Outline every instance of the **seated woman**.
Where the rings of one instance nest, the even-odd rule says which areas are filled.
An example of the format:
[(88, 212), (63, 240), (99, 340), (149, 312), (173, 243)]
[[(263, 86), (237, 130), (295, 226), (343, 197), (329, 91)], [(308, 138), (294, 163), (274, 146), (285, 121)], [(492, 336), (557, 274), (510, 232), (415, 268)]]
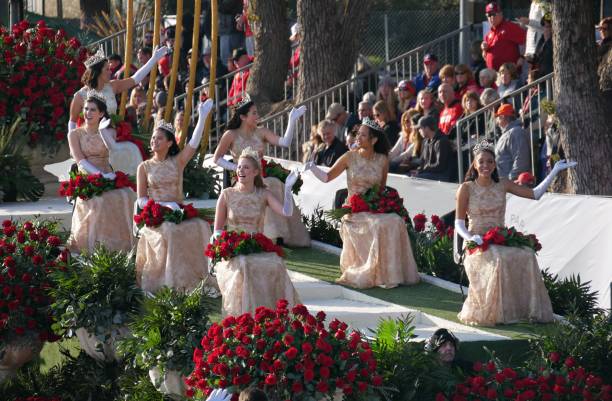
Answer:
[[(102, 243), (107, 249), (129, 251), (133, 246), (131, 209), (137, 195), (130, 188), (122, 188), (109, 191), (88, 200), (77, 198), (72, 218), (71, 232), (67, 245), (72, 252), (92, 251), (98, 243)], [(90, 91), (85, 101), (83, 110), (85, 121), (84, 127), (73, 129), (68, 135), (68, 139), (71, 155), (78, 164), (79, 172), (87, 174), (102, 174), (104, 178), (114, 179), (115, 175), (109, 163), (109, 148), (113, 146), (115, 142), (113, 136), (109, 135), (104, 139), (100, 131), (100, 122), (103, 117), (108, 117), (105, 97), (97, 91)]]
[[(265, 252), (246, 255), (240, 255), (218, 263), (215, 269), (220, 290), (223, 298), (222, 305), (223, 314), (237, 316), (247, 312), (253, 313), (258, 306), (274, 308), (278, 299), (285, 299), (291, 304), (299, 303), (298, 295), (288, 275), (283, 259), (273, 252)], [(235, 186), (224, 189), (217, 203), (214, 228), (214, 238), (221, 236), (224, 228), (229, 231), (256, 233), (263, 231), (264, 213), (267, 206), (275, 213), (290, 217), (293, 212), (293, 203), (291, 197), (291, 188), (297, 179), (297, 173), (293, 173), (287, 178), (284, 188), (285, 195), (283, 206), (278, 200), (266, 187), (261, 176), (261, 166), (258, 152), (247, 147), (239, 157), (236, 171), (238, 180)]]
[(412, 133), (413, 131), (411, 118), (418, 113), (413, 110), (403, 112), (401, 119), (401, 129), (400, 136), (390, 151), (388, 157), (390, 161), (390, 171), (393, 173), (405, 173), (416, 166), (411, 163), (414, 151), (414, 144), (412, 141), (413, 137)]
[[(402, 218), (395, 213), (383, 214), (375, 214), (366, 212), (345, 215), (342, 219), (340, 234), (343, 241), (343, 247), (340, 260), (342, 275), (337, 282), (358, 288), (370, 288), (376, 286), (392, 288), (401, 284), (416, 284), (419, 279), (406, 225)], [(333, 180), (346, 170), (347, 178), (348, 196), (359, 193), (363, 193), (375, 185), (385, 187), (389, 164), (387, 155), (389, 146), (382, 130), (378, 124), (366, 118), (358, 131), (357, 142), (358, 150), (345, 153), (327, 173), (311, 163), (305, 164), (305, 170), (311, 170), (316, 177), (324, 183)]]
[[(284, 136), (280, 137), (267, 128), (258, 126), (258, 118), (257, 107), (247, 94), (242, 100), (235, 105), (234, 113), (227, 125), (228, 130), (224, 133), (215, 151), (214, 162), (219, 166), (228, 170), (236, 171), (236, 163), (225, 160), (223, 156), (229, 151), (234, 160), (238, 159), (243, 150), (250, 147), (257, 151), (261, 160), (263, 156), (266, 144), (288, 148), (292, 142), (293, 136), (298, 119), (305, 113), (306, 108), (292, 109), (289, 115), (288, 124)], [(266, 208), (263, 233), (271, 239), (282, 238), (285, 245), (300, 247), (310, 247), (310, 237), (301, 219), (301, 213), (294, 213), (289, 217), (281, 216)], [(275, 177), (265, 177), (264, 182), (269, 190), (279, 199), (283, 199), (284, 194), (282, 182)]]
[[(468, 295), (458, 316), (463, 323), (475, 325), (493, 325), (501, 323), (512, 323), (522, 320), (545, 322), (552, 321), (553, 317), (551, 303), (543, 281), (534, 251), (530, 249), (489, 244), (487, 251), (479, 251), (465, 256), (464, 265), (470, 283)], [(483, 243), (482, 236), (491, 228), (504, 225), (506, 194), (511, 193), (517, 196), (539, 200), (558, 172), (574, 166), (575, 162), (558, 162), (551, 173), (534, 189), (517, 185), (511, 181), (499, 178), (496, 170), (494, 147), (488, 141), (483, 141), (474, 148), (474, 161), (457, 193), (455, 232), (467, 241), (472, 241), (479, 245)], [(469, 232), (465, 225), (465, 216), (469, 217)]]
[[(208, 259), (204, 256), (205, 246), (209, 240), (211, 233), (209, 224), (202, 219), (192, 218), (181, 223), (165, 222), (156, 228), (146, 226), (141, 229), (136, 258), (137, 279), (141, 288), (147, 291), (154, 291), (163, 286), (186, 290), (190, 290), (196, 287), (200, 281), (211, 278), (208, 272)], [(159, 120), (150, 141), (153, 156), (139, 165), (137, 175), (138, 206), (143, 209), (150, 199), (161, 205), (176, 210), (183, 199), (182, 183), (183, 179), (183, 170), (198, 148), (207, 116), (213, 106), (212, 99), (198, 105), (198, 122), (194, 130), (192, 137), (181, 151), (177, 145), (172, 124)]]

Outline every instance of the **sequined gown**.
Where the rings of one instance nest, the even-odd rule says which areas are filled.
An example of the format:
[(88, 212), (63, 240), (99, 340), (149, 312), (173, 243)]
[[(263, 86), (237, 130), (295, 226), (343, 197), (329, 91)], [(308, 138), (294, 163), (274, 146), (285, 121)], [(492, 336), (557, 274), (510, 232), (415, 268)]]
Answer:
[[(358, 288), (370, 288), (376, 286), (391, 288), (401, 284), (416, 284), (419, 279), (406, 225), (402, 218), (395, 213), (383, 214), (377, 214), (362, 212), (343, 216), (340, 232), (343, 243), (343, 247), (340, 259), (340, 264), (342, 275), (337, 281), (342, 284)], [(348, 152), (347, 183), (349, 197), (356, 193), (362, 193), (376, 184), (380, 184), (383, 176), (386, 157), (381, 154), (375, 154), (373, 159), (369, 160), (362, 156), (357, 152)]]
[[(265, 211), (265, 216), (263, 233), (270, 238), (283, 238), (284, 244), (297, 247), (310, 247), (310, 236), (301, 219), (300, 209), (293, 204), (294, 213), (290, 217), (282, 216), (274, 212), (268, 207)], [(236, 135), (231, 147), (230, 151), (236, 163), (243, 150), (249, 147), (258, 152), (263, 157), (265, 146), (265, 139), (261, 130), (256, 130), (253, 135), (248, 136), (236, 131)], [(264, 182), (267, 187), (281, 203), (284, 201), (284, 184), (278, 179), (274, 177), (265, 177)]]
[[(276, 253), (262, 253), (236, 256), (227, 261), (220, 261), (215, 267), (219, 287), (223, 297), (222, 306), (223, 314), (237, 316), (247, 312), (254, 312), (259, 305), (274, 308), (278, 299), (285, 299), (292, 305), (299, 303), (299, 297), (288, 275), (283, 259)], [(227, 208), (227, 230), (251, 232), (261, 232), (264, 221), (264, 211), (266, 207), (265, 193), (263, 189), (257, 189), (251, 193), (243, 193), (234, 187), (223, 189), (220, 198), (226, 202)]]
[[(478, 252), (471, 255), (467, 254), (464, 261), (466, 272), (470, 283), (468, 295), (458, 316), (462, 322), (474, 325), (493, 325), (501, 323), (512, 323), (522, 320), (548, 322), (553, 320), (552, 307), (533, 249), (490, 245), (486, 252)], [(488, 187), (482, 187), (473, 181), (463, 184), (469, 187), (468, 217), (470, 234), (484, 235), (491, 228), (504, 225), (506, 194), (503, 183), (494, 183)]]
[[(135, 192), (128, 188), (123, 188), (106, 192), (88, 200), (77, 199), (72, 217), (71, 231), (67, 246), (72, 252), (92, 251), (98, 243), (103, 244), (107, 249), (114, 250), (128, 251), (132, 249), (134, 242), (132, 231), (132, 209), (136, 196)], [(84, 128), (77, 128), (71, 134), (77, 136), (81, 150), (86, 159), (104, 173), (112, 171), (109, 161), (109, 154), (100, 134), (88, 134)]]
[[(196, 287), (200, 281), (205, 280), (205, 284), (214, 292), (216, 285), (213, 278), (208, 272), (208, 259), (204, 256), (205, 248), (211, 235), (210, 223), (198, 218), (193, 218), (178, 224), (166, 221), (160, 226), (153, 228), (144, 226), (140, 231), (136, 259), (137, 279), (141, 288), (147, 291), (154, 291), (163, 286), (189, 291)], [(182, 182), (183, 171), (178, 164), (176, 157), (169, 157), (162, 161), (150, 159), (142, 163), (146, 172), (147, 179), (148, 197), (158, 202), (174, 202), (181, 203), (183, 199)]]

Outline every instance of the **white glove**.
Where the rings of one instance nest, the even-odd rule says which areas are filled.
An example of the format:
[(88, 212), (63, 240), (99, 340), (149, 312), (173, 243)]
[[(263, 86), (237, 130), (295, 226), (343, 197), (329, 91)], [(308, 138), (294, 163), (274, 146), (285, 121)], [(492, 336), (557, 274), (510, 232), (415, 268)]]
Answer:
[(293, 212), (293, 205), (292, 188), (295, 183), (299, 177), (299, 171), (295, 168), (286, 179), (284, 187), (284, 196), (283, 209), (282, 211), (284, 216), (292, 216)]
[(211, 244), (217, 239), (220, 237), (223, 231), (224, 230), (216, 229), (218, 230), (214, 230), (210, 238), (209, 243), (211, 243)]
[(299, 119), (307, 110), (305, 106), (300, 106), (298, 109), (294, 108), (290, 111), (289, 116), (289, 121), (285, 133), (283, 137), (279, 139), (278, 145), (284, 147), (289, 147), (292, 141), (295, 129), (297, 119)]
[(211, 393), (206, 400), (207, 401), (227, 401), (231, 400), (232, 396), (226, 389), (216, 389), (211, 392)]
[(68, 125), (68, 132), (69, 132), (77, 128), (77, 123), (71, 120), (69, 120)]
[(142, 197), (139, 197), (137, 200), (137, 204), (140, 209), (144, 209), (149, 200), (150, 199), (146, 196)]
[(162, 46), (162, 47), (155, 49), (151, 58), (139, 69), (130, 77), (135, 81), (136, 84), (138, 84), (148, 75), (151, 70), (159, 60), (169, 52), (168, 46)]
[(99, 126), (99, 130), (102, 130), (109, 127), (111, 123), (111, 119), (109, 118), (104, 118), (100, 121)]
[(107, 127), (105, 128), (100, 128), (100, 134), (105, 145), (110, 152), (115, 151), (117, 147), (117, 142), (115, 138), (115, 134), (116, 132), (114, 128)]
[(89, 174), (101, 174), (101, 171), (95, 166), (86, 159), (83, 159), (78, 162), (78, 166)]
[(237, 167), (237, 164), (234, 163), (227, 160), (222, 157), (215, 162), (215, 164), (218, 165), (218, 166), (231, 171), (236, 171)]
[(316, 178), (325, 183), (328, 182), (328, 176), (326, 172), (322, 170), (313, 162), (308, 162), (304, 165), (303, 169), (304, 171), (308, 171), (309, 170), (314, 174)]
[(533, 196), (535, 200), (538, 200), (546, 193), (547, 189), (552, 183), (555, 177), (559, 172), (577, 165), (577, 162), (573, 161), (559, 160), (554, 166), (552, 170), (545, 178), (542, 182), (533, 189)]
[(211, 110), (214, 104), (212, 99), (208, 99), (203, 103), (198, 104), (198, 115), (199, 113), (198, 121), (195, 128), (191, 138), (188, 144), (191, 148), (197, 149), (201, 141), (201, 139), (207, 117)]
[(107, 173), (103, 173), (102, 176), (107, 179), (114, 180), (116, 178), (116, 174), (114, 172), (111, 172)]
[(456, 219), (455, 222), (455, 230), (464, 240), (468, 241), (472, 241), (478, 244), (478, 245), (482, 245), (483, 241), (482, 237), (479, 235), (472, 235), (467, 229), (465, 225), (465, 220), (463, 219)]
[(180, 206), (175, 202), (157, 202), (162, 206), (167, 207), (173, 210), (179, 210), (180, 208)]

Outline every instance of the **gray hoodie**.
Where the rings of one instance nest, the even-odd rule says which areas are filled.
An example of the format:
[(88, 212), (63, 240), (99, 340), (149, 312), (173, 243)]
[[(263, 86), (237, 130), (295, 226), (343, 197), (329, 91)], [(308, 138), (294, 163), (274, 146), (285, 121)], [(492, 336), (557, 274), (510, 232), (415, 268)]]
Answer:
[(530, 148), (528, 135), (521, 125), (520, 120), (515, 120), (509, 124), (506, 128), (502, 130), (502, 134), (499, 139), (495, 148), (497, 168), (500, 178), (507, 178), (513, 180), (517, 178), (520, 173), (532, 170), (531, 169)]

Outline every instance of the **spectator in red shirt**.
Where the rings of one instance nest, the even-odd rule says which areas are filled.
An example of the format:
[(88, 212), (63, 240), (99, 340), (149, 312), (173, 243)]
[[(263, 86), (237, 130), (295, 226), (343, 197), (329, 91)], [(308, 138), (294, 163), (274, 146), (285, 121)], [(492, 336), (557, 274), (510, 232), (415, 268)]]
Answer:
[(465, 64), (459, 64), (455, 66), (455, 79), (456, 83), (455, 87), (455, 91), (461, 99), (468, 92), (475, 92), (479, 94), (482, 92), (478, 85), (474, 79), (474, 76), (470, 68)]
[(245, 45), (248, 56), (254, 56), (254, 40), (253, 33), (250, 26), (249, 22), (248, 5), (248, 0), (243, 0), (243, 11), (237, 20), (237, 30), (244, 32), (245, 38)]
[(441, 133), (448, 136), (452, 139), (456, 136), (456, 124), (463, 114), (463, 108), (461, 104), (461, 101), (456, 98), (453, 86), (447, 83), (442, 83), (438, 89), (438, 96), (440, 100), (444, 105), (444, 107), (441, 112), (438, 124), (438, 127)]
[[(246, 94), (247, 83), (250, 72), (250, 67), (239, 72), (235, 75), (229, 91), (227, 105), (232, 106), (241, 100), (245, 92)], [(240, 69), (246, 66), (252, 62), (253, 58), (249, 56), (244, 48), (239, 48), (234, 50), (232, 57), (232, 60), (236, 69)]]
[(301, 32), (301, 27), (299, 23), (294, 23), (291, 28), (291, 35), (289, 38), (293, 51), (292, 56), (289, 63), (289, 69), (287, 81), (287, 86), (291, 87), (297, 79), (298, 75), (298, 69), (300, 61), (300, 50), (301, 48), (300, 43), (301, 37), (300, 30)]
[(517, 24), (504, 19), (503, 14), (497, 3), (493, 2), (486, 5), (486, 16), (491, 26), (491, 30), (487, 34), (481, 46), (487, 67), (497, 71), (502, 64), (509, 62), (515, 63), (520, 69), (525, 61), (521, 55), (521, 47), (525, 45), (526, 41), (526, 31)]

